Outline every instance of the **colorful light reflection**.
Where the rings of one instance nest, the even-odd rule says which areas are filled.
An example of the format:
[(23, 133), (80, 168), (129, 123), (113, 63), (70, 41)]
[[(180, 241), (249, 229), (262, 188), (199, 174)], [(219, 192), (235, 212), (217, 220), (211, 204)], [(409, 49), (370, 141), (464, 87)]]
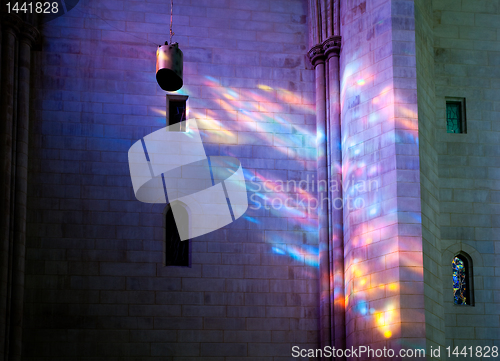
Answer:
[[(305, 122), (305, 114), (315, 114), (315, 106), (311, 102), (311, 97), (282, 88), (260, 83), (247, 87), (222, 86), (222, 79), (211, 76), (204, 76), (200, 82), (202, 86), (202, 97), (190, 99), (190, 117), (199, 119), (199, 125), (205, 143), (236, 144), (243, 147), (247, 145), (270, 147), (277, 154), (276, 158), (296, 165), (298, 170), (305, 170), (305, 162), (309, 161), (316, 162), (315, 145), (316, 133), (315, 124), (309, 125)], [(249, 210), (243, 218), (247, 221), (251, 229), (267, 229), (267, 222), (275, 221), (282, 225), (284, 219), (288, 226), (284, 232), (276, 232), (276, 235), (266, 237), (266, 242), (271, 244), (270, 251), (274, 254), (292, 259), (311, 267), (318, 267), (318, 245), (302, 244), (302, 239), (297, 239), (296, 235), (304, 232), (317, 234), (317, 220), (306, 207), (302, 207), (301, 201), (309, 201), (315, 198), (315, 193), (301, 188), (289, 189), (280, 188), (277, 182), (280, 175), (276, 175), (264, 169), (255, 168), (245, 165), (245, 176), (255, 184), (261, 185), (259, 190), (250, 190), (251, 197), (249, 204), (259, 203), (265, 206), (259, 210)], [(226, 155), (239, 156), (227, 148)], [(277, 203), (284, 206), (276, 208)], [(286, 232), (291, 226), (291, 233)], [(184, 86), (183, 91), (189, 90)]]

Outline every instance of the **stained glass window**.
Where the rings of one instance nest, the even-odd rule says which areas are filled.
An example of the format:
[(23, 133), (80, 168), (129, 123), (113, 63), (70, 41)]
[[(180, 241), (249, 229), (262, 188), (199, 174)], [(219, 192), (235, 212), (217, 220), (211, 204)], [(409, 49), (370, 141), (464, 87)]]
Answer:
[(464, 133), (463, 124), (463, 119), (462, 108), (463, 110), (462, 102), (458, 101), (447, 101), (446, 104), (447, 129), (447, 133)]
[(453, 274), (453, 281), (454, 303), (457, 305), (470, 305), (470, 289), (469, 279), (468, 274), (469, 276), (468, 262), (466, 258), (460, 255), (455, 256), (452, 262)]

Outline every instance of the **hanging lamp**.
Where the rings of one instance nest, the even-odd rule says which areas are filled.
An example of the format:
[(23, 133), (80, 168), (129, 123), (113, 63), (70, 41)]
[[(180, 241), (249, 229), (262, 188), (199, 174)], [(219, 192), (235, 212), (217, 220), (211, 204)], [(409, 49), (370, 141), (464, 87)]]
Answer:
[(176, 42), (172, 42), (172, 38), (174, 34), (172, 30), (173, 16), (173, 0), (171, 0), (170, 32), (170, 42), (165, 42), (165, 44), (158, 47), (156, 57), (157, 57), (156, 68), (156, 78), (159, 85), (164, 91), (178, 91), (183, 85), (183, 54)]

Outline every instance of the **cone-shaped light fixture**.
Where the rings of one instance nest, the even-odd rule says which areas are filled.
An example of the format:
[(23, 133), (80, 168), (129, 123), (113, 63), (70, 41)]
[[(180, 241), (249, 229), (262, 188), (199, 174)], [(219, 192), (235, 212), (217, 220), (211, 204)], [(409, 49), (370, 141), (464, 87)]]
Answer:
[(183, 53), (179, 48), (177, 43), (172, 43), (170, 44), (166, 43), (166, 44), (158, 47), (157, 51), (156, 74), (156, 78), (159, 85), (164, 91), (178, 91), (183, 85)]

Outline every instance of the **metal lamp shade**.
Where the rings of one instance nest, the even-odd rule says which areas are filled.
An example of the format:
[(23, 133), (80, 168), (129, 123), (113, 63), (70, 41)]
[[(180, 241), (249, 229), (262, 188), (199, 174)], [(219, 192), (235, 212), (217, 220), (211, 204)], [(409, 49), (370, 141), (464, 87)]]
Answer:
[(179, 48), (177, 43), (172, 43), (174, 44), (159, 46), (157, 51), (156, 78), (159, 85), (164, 91), (178, 91), (183, 85), (183, 53)]

